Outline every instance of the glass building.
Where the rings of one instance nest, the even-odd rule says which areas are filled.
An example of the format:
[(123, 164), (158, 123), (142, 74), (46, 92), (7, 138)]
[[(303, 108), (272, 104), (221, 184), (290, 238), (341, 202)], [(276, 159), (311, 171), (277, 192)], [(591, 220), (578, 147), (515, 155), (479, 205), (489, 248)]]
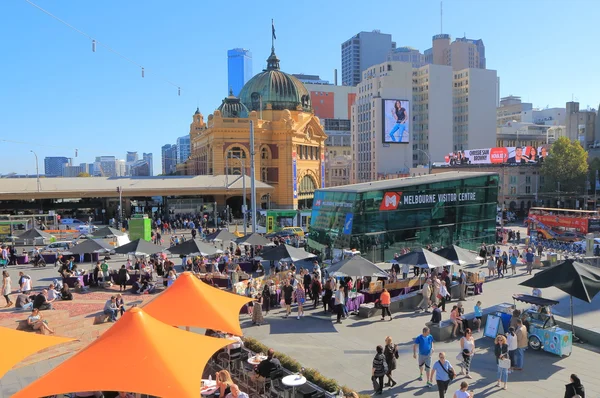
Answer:
[(455, 171), (438, 174), (379, 181), (321, 189), (315, 192), (312, 213), (308, 246), (329, 256), (328, 249), (357, 249), (368, 259), (379, 262), (389, 260), (403, 248), (423, 247), (430, 244), (434, 246), (457, 244), (464, 248), (475, 249), (483, 242), (490, 243), (495, 241), (498, 186), (498, 174), (486, 172), (462, 172)]
[(227, 51), (228, 59), (228, 89), (231, 90), (234, 96), (238, 96), (243, 86), (253, 77), (252, 68), (252, 55), (250, 51), (242, 48), (236, 48)]

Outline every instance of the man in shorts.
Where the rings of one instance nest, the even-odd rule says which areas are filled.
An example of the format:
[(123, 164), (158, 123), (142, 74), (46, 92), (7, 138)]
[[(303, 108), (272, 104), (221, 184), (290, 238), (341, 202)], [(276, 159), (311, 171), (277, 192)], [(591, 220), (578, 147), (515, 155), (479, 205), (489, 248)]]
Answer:
[(428, 327), (424, 327), (421, 335), (414, 340), (413, 351), (413, 357), (417, 360), (417, 345), (419, 349), (418, 360), (418, 364), (420, 372), (419, 380), (422, 381), (423, 371), (423, 366), (425, 369), (427, 380), (427, 386), (431, 388), (433, 386), (431, 369), (432, 355), (434, 351), (433, 338), (430, 334), (430, 331)]

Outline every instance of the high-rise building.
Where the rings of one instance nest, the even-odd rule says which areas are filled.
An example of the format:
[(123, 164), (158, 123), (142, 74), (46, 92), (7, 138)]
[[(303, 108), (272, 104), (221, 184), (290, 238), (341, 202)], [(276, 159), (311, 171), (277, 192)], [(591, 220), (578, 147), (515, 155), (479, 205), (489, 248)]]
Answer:
[(132, 163), (137, 161), (138, 159), (138, 154), (137, 152), (127, 151), (126, 156), (126, 163)]
[(105, 177), (114, 177), (118, 176), (120, 172), (120, 166), (118, 171), (117, 168), (117, 160), (115, 156), (100, 156), (96, 158), (94, 165), (94, 175)]
[(167, 175), (175, 172), (177, 163), (177, 145), (167, 144), (161, 147), (162, 163), (162, 174)]
[(176, 142), (177, 152), (177, 157), (176, 164), (183, 163), (189, 158), (190, 154), (190, 135), (186, 135), (181, 137), (177, 138)]
[(453, 115), (454, 119), (453, 128), (453, 143), (454, 151), (462, 150), (494, 147), (496, 140), (497, 115), (496, 111), (497, 95), (497, 72), (493, 70), (471, 68), (453, 71)]
[(521, 97), (510, 95), (510, 96), (501, 98), (500, 105), (496, 110), (497, 116), (497, 127), (505, 126), (507, 123), (518, 122), (532, 122), (533, 107), (532, 103), (526, 103), (522, 102)]
[(143, 153), (143, 160), (144, 160), (148, 163), (149, 167), (150, 173), (149, 175), (151, 176), (155, 175), (153, 173), (153, 154), (151, 153)]
[(566, 102), (566, 135), (572, 140), (578, 140), (584, 148), (588, 148), (590, 145), (594, 145), (596, 140), (600, 140), (600, 137), (596, 136), (596, 112), (594, 109), (584, 110), (580, 110), (579, 102)]
[(62, 177), (77, 177), (82, 173), (86, 173), (92, 175), (89, 168), (89, 164), (83, 163), (82, 163), (78, 166), (64, 165), (62, 173)]
[(387, 56), (387, 61), (392, 61), (407, 62), (412, 64), (413, 68), (418, 68), (426, 64), (425, 60), (425, 56), (418, 50), (412, 47), (404, 46), (405, 47), (400, 47), (390, 51)]
[(342, 85), (355, 86), (361, 81), (361, 72), (374, 65), (379, 64), (385, 61), (389, 52), (396, 48), (396, 43), (392, 41), (392, 36), (389, 34), (384, 34), (377, 30), (370, 32), (361, 32), (341, 44), (342, 68)]
[(390, 133), (386, 128), (386, 119), (391, 118), (385, 108), (393, 109), (396, 101), (406, 101), (410, 104), (412, 100), (413, 90), (413, 71), (412, 64), (392, 61), (374, 65), (362, 72), (362, 78), (357, 88), (357, 97), (352, 109), (351, 125), (352, 143), (352, 166), (351, 177), (353, 183), (367, 182), (394, 176), (407, 175), (413, 164), (413, 151), (410, 138), (411, 129), (412, 111), (409, 104), (404, 109), (405, 115), (408, 122), (404, 126), (409, 139), (404, 143), (386, 143), (385, 136)]
[(129, 173), (127, 173), (127, 168), (125, 160), (121, 159), (117, 159), (115, 162), (115, 172), (117, 177), (120, 177), (125, 176)]
[(44, 174), (47, 176), (62, 176), (63, 167), (70, 165), (70, 159), (66, 157), (45, 157), (44, 162)]
[(238, 96), (245, 83), (252, 78), (253, 74), (252, 67), (252, 55), (250, 51), (242, 48), (236, 48), (227, 51), (228, 58), (228, 87), (233, 93), (233, 95)]
[(151, 175), (151, 171), (149, 163), (145, 160), (141, 159), (136, 161), (130, 166), (130, 175), (133, 176), (149, 176)]

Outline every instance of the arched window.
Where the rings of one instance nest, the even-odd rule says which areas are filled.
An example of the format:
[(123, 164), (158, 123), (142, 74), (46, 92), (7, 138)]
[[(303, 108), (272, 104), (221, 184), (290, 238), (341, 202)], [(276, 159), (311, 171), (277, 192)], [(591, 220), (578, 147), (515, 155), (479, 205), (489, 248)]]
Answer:
[(269, 160), (271, 156), (270, 157), (270, 152), (268, 147), (264, 146), (261, 149), (261, 159), (264, 160)]
[(227, 153), (227, 167), (226, 174), (231, 175), (242, 175), (242, 165), (243, 163), (245, 168), (246, 152), (240, 147), (236, 146), (229, 149)]
[(298, 195), (299, 199), (301, 199), (312, 198), (316, 189), (317, 189), (316, 185), (314, 181), (310, 176), (306, 175), (307, 176), (304, 176), (300, 182)]

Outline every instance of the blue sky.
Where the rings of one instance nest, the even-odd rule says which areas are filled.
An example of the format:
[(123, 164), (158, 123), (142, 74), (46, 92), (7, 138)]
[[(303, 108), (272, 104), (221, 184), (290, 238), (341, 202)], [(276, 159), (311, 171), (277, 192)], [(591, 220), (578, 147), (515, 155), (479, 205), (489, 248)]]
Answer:
[[(275, 19), (278, 40), (276, 46), (282, 69), (290, 73), (319, 74), (322, 78), (333, 81), (333, 68), (340, 68), (340, 44), (358, 32), (376, 29), (392, 34), (398, 46), (409, 45), (423, 50), (431, 46), (431, 36), (440, 32), (439, 1), (422, 0), (410, 2), (322, 1), (278, 2), (257, 0), (253, 2), (232, 0), (228, 2), (132, 0), (118, 1), (33, 0), (40, 6), (145, 67), (145, 78), (141, 78), (140, 69), (99, 46), (93, 54), (90, 41), (22, 0), (1, 0), (0, 5), (0, 77), (0, 148), (2, 155), (0, 172), (35, 173), (35, 159), (30, 149), (38, 153), (42, 173), (44, 156), (76, 156), (74, 163), (91, 162), (97, 155), (115, 155), (123, 159), (127, 150), (154, 153), (154, 172), (160, 172), (160, 147), (189, 132), (191, 117), (197, 106), (208, 116), (228, 93), (226, 50), (237, 47), (249, 48), (253, 53), (255, 73), (263, 69), (270, 50), (271, 17)], [(519, 95), (536, 106), (562, 106), (574, 96), (583, 106), (597, 107), (600, 100), (600, 80), (597, 72), (600, 56), (597, 31), (600, 14), (600, 2), (593, 0), (572, 0), (568, 3), (551, 0), (445, 0), (444, 5), (444, 32), (456, 37), (482, 38), (485, 44), (488, 68), (497, 70), (501, 80), (501, 95)], [(181, 86), (181, 96), (164, 78)]]

